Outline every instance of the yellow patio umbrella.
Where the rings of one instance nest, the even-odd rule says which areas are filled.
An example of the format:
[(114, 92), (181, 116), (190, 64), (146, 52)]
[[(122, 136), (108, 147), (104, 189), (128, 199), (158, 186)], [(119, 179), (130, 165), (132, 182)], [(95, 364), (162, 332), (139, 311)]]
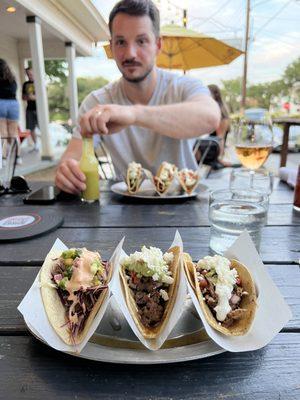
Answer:
[[(228, 64), (244, 52), (231, 46), (217, 39), (210, 37), (189, 29), (175, 25), (168, 25), (163, 27), (161, 33), (163, 41), (162, 49), (157, 58), (157, 66), (164, 68), (186, 70)], [(105, 44), (104, 47), (106, 53), (109, 58), (112, 58), (112, 56), (109, 45)]]

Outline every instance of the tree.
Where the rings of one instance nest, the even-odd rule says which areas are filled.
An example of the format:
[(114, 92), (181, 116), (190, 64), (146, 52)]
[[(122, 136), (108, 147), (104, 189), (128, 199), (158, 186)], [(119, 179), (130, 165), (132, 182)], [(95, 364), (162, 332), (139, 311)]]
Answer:
[[(67, 88), (67, 82), (59, 80), (53, 80), (48, 86), (48, 99), (50, 115), (50, 120), (62, 120), (67, 121), (69, 117), (69, 102)], [(101, 77), (97, 77), (93, 78), (77, 78), (78, 92), (79, 105), (87, 95), (94, 90), (99, 89), (109, 82), (105, 78)]]
[(299, 58), (295, 60), (295, 61), (288, 65), (284, 72), (283, 76), (283, 80), (285, 84), (290, 89), (295, 82), (300, 82), (300, 56)]
[(59, 81), (62, 82), (66, 82), (68, 74), (68, 63), (64, 60), (60, 60), (55, 59), (51, 60), (45, 60), (45, 71), (48, 77), (51, 82)]
[(240, 107), (240, 100), (242, 84), (242, 79), (243, 78), (239, 77), (238, 78), (229, 80), (222, 80), (223, 87), (222, 94), (227, 105), (229, 109), (230, 113), (234, 113), (238, 111)]

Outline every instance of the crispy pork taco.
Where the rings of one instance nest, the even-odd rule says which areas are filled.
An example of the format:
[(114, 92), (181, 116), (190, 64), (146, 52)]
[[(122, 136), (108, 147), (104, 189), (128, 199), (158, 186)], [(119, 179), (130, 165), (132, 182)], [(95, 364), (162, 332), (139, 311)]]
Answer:
[(126, 180), (128, 191), (129, 193), (134, 194), (138, 191), (143, 180), (143, 171), (142, 167), (140, 163), (133, 162), (129, 163), (127, 170), (126, 179)]
[(70, 249), (62, 252), (58, 251), (50, 252), (47, 257), (42, 267), (40, 274), (40, 279), (41, 293), (46, 313), (50, 323), (56, 332), (64, 342), (70, 345), (76, 345), (81, 343), (85, 337), (93, 321), (103, 302), (109, 294), (107, 286), (110, 280), (112, 272), (109, 263), (102, 261), (100, 254), (97, 252), (88, 251), (85, 247), (80, 249)]
[(165, 161), (160, 166), (157, 172), (156, 176), (153, 177), (153, 180), (156, 190), (159, 194), (163, 194), (166, 193), (174, 180), (177, 171), (177, 167), (173, 164), (169, 163)]
[(197, 171), (195, 171), (188, 169), (182, 169), (182, 170), (178, 172), (178, 179), (183, 189), (186, 193), (191, 194), (194, 190), (198, 184), (200, 177)]
[(256, 292), (253, 280), (249, 272), (245, 266), (236, 260), (228, 260), (227, 258), (216, 255), (212, 257), (208, 256), (203, 258), (196, 264), (193, 263), (189, 255), (185, 253), (184, 256), (185, 272), (190, 284), (198, 298), (202, 310), (208, 323), (216, 330), (228, 336), (238, 336), (246, 334), (250, 328), (254, 318), (256, 309)]
[(152, 247), (148, 248), (143, 246), (140, 252), (136, 252), (122, 260), (120, 272), (121, 284), (128, 308), (138, 329), (146, 339), (154, 339), (158, 337), (164, 328), (172, 311), (177, 295), (179, 280), (179, 264), (180, 248), (176, 246), (170, 249), (164, 255), (159, 248)]

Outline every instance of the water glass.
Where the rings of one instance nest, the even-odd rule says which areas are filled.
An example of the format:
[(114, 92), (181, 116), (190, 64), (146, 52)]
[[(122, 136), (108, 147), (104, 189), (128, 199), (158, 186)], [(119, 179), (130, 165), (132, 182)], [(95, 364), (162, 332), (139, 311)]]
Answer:
[(218, 190), (210, 193), (209, 204), (209, 219), (211, 224), (210, 237), (210, 247), (214, 252), (222, 255), (234, 242), (243, 231), (247, 230), (251, 237), (258, 251), (260, 246), (261, 236), (261, 231), (266, 222), (268, 203), (268, 196), (256, 191), (242, 190)]
[(270, 196), (273, 190), (273, 186), (274, 178), (272, 173), (267, 170), (263, 168), (258, 169), (254, 171), (249, 174), (249, 170), (245, 168), (238, 169), (233, 169), (230, 176), (230, 190), (253, 190), (258, 192), (264, 195)]

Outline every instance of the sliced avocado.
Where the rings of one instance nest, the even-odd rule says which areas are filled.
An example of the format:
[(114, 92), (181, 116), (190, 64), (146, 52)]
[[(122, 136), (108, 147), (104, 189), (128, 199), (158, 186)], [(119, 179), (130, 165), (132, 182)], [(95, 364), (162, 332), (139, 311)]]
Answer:
[(65, 277), (58, 283), (58, 287), (64, 290), (66, 290), (66, 285), (68, 281), (68, 279), (69, 278)]

